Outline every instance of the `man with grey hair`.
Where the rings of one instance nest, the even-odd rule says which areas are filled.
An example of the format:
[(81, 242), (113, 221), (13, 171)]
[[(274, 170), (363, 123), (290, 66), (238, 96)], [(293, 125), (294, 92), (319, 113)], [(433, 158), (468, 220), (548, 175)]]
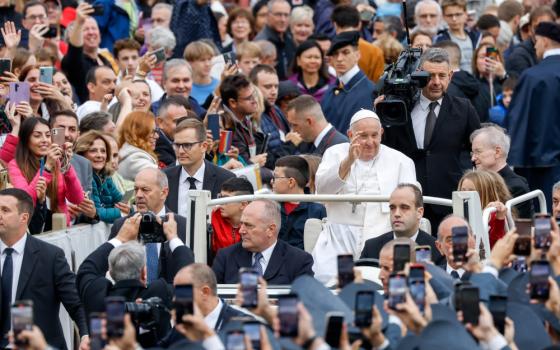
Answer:
[(241, 242), (219, 250), (212, 266), (218, 283), (224, 283), (231, 284), (239, 282), (239, 268), (254, 268), (269, 284), (290, 284), (298, 277), (302, 275), (313, 275), (312, 267), (313, 259), (310, 254), (292, 246), (278, 238), (281, 222), (281, 214), (279, 204), (269, 200), (258, 200), (247, 205), (242, 214), (239, 232), (241, 236)]
[(172, 5), (165, 3), (156, 3), (151, 10), (151, 18), (153, 25), (154, 29), (162, 27), (168, 29), (170, 28), (170, 24), (173, 7)]
[(468, 230), (468, 237), (467, 241), (468, 249), (475, 249), (475, 239), (469, 224), (464, 218), (454, 215), (450, 215), (445, 217), (438, 228), (436, 245), (441, 254), (446, 257), (446, 262), (444, 266), (442, 266), (451, 277), (455, 279), (460, 279), (465, 272), (462, 262), (456, 261), (453, 260), (452, 245), (453, 247), (452, 238), (452, 228), (460, 226), (467, 226)]
[[(147, 42), (149, 51), (152, 52), (162, 48), (164, 49), (165, 57), (168, 58), (172, 57), (173, 51), (176, 45), (176, 39), (173, 33), (170, 29), (163, 27), (155, 27), (149, 32)], [(166, 63), (163, 62), (155, 66), (157, 67), (161, 67)], [(165, 5), (169, 6), (169, 4), (159, 3), (156, 5)]]
[(442, 11), (440, 6), (437, 1), (431, 0), (422, 0), (417, 2), (414, 10), (414, 16), (416, 24), (415, 30), (419, 30), (424, 31), (431, 34), (432, 38), (436, 35), (441, 25), (442, 15)]
[[(362, 109), (352, 116), (348, 133), (350, 143), (343, 143), (330, 147), (325, 153), (317, 171), (315, 181), (317, 194), (390, 195), (399, 183), (413, 183), (417, 181), (414, 165), (411, 159), (400, 152), (380, 144), (384, 130), (376, 113), (369, 110)], [(390, 211), (387, 203), (366, 203), (326, 202), (327, 223), (320, 235), (313, 251), (315, 263), (314, 268), (316, 278), (327, 284), (336, 276), (336, 255), (352, 253), (357, 260), (366, 240), (383, 234), (391, 229), (389, 217)]]
[(554, 184), (552, 191), (552, 212), (554, 217), (558, 219), (560, 216), (560, 181), (559, 181)]
[[(507, 161), (508, 154), (510, 147), (510, 137), (506, 134), (504, 129), (496, 125), (489, 124), (471, 133), (470, 140), (472, 145), (471, 160), (474, 166), (478, 169), (493, 171), (501, 175), (513, 197), (517, 197), (529, 192), (529, 187), (525, 178), (517, 174), (508, 166)], [(532, 218), (533, 210), (532, 201), (527, 201), (516, 207), (520, 218)]]
[(320, 104), (310, 95), (302, 95), (289, 102), (287, 110), (287, 119), (290, 125), (292, 131), (298, 133), (303, 141), (298, 145), (298, 150), (303, 154), (316, 154), (322, 156), (329, 147), (341, 143), (348, 142), (348, 138), (336, 130), (326, 119), (322, 111)]
[[(431, 78), (415, 102), (405, 125), (386, 128), (384, 144), (402, 152), (413, 160), (416, 167), (416, 173), (423, 190), (424, 195), (445, 198), (451, 198), (451, 194), (457, 187), (458, 182), (465, 168), (462, 162), (463, 157), (468, 157), (467, 153), (471, 150), (469, 135), (480, 126), (480, 120), (475, 110), (469, 100), (447, 94), (447, 90), (452, 74), (448, 53), (442, 48), (430, 48), (422, 56), (419, 68), (430, 74)], [(431, 221), (432, 227), (436, 227), (444, 216), (449, 214), (449, 208), (440, 206), (426, 205), (425, 210), (425, 216)], [(383, 100), (385, 96), (381, 95), (376, 99), (375, 104)]]

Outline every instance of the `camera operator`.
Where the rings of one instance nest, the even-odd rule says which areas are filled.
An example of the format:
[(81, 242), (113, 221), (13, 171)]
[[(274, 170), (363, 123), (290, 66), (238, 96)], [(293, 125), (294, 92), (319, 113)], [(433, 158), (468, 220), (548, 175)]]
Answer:
[[(183, 267), (195, 261), (191, 248), (185, 246), (186, 224), (186, 218), (174, 213), (174, 226), (166, 226), (173, 232), (165, 232), (166, 224), (162, 227), (161, 223), (167, 214), (172, 212), (164, 204), (169, 192), (168, 177), (158, 169), (147, 168), (141, 171), (136, 175), (135, 180), (136, 211), (141, 212), (143, 221), (138, 227), (139, 235), (145, 246), (146, 251), (148, 275), (148, 283), (159, 278), (163, 278), (171, 284), (177, 272)], [(114, 222), (109, 239), (113, 239), (128, 218), (120, 218)], [(149, 237), (157, 240), (148, 240), (142, 231), (148, 227)], [(187, 249), (175, 249), (180, 246)], [(173, 236), (177, 239), (172, 240)]]
[[(140, 299), (144, 301), (152, 297), (157, 297), (161, 299), (160, 308), (155, 305), (150, 306), (155, 309), (153, 315), (154, 326), (143, 330), (148, 332), (140, 332), (139, 341), (144, 346), (153, 346), (157, 341), (168, 333), (170, 328), (170, 318), (169, 313), (164, 311), (164, 307), (170, 310), (173, 294), (171, 287), (163, 277), (148, 284), (147, 277), (146, 254), (143, 246), (137, 242), (139, 228), (142, 218), (142, 214), (138, 213), (126, 219), (115, 238), (102, 245), (86, 258), (79, 268), (77, 280), (78, 289), (88, 314), (92, 312), (103, 312), (105, 308), (104, 298), (108, 296), (123, 296), (127, 302), (134, 302)], [(174, 257), (180, 257), (187, 253), (188, 248), (181, 243), (176, 234), (176, 223), (173, 214), (168, 214), (168, 220), (163, 223), (164, 232), (171, 246), (174, 246), (174, 253), (170, 259), (171, 264), (178, 265), (179, 261), (174, 261)], [(105, 277), (108, 270), (114, 284)], [(142, 325), (136, 323), (137, 328)]]

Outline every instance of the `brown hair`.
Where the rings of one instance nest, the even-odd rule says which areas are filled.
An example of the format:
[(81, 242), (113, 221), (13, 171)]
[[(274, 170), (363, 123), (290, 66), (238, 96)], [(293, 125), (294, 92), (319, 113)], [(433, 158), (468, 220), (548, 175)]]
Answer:
[(206, 129), (204, 125), (200, 120), (192, 118), (188, 118), (183, 120), (178, 123), (175, 129), (175, 134), (187, 129), (193, 129), (195, 132), (196, 137), (199, 141), (203, 141), (206, 140)]
[(141, 46), (136, 40), (132, 39), (128, 38), (130, 39), (125, 39), (117, 40), (114, 45), (113, 48), (113, 58), (118, 59), (119, 52), (123, 50), (134, 50), (139, 52), (141, 48)]
[(128, 114), (125, 118), (118, 134), (118, 142), (119, 148), (122, 147), (124, 143), (126, 143), (139, 148), (150, 154), (157, 160), (157, 156), (151, 148), (149, 144), (149, 138), (154, 131), (154, 129), (150, 126), (155, 125), (155, 118), (153, 114), (149, 112), (135, 111)]
[[(477, 57), (480, 52), (484, 49), (485, 50), (490, 47), (492, 47), (492, 45), (487, 44), (483, 43), (476, 48), (473, 54), (472, 63), (471, 61), (472, 70), (472, 74), (477, 77), (481, 76), (479, 70), (478, 72), (477, 63)], [(498, 61), (504, 64), (504, 60), (502, 55), (498, 48), (495, 49), (498, 50)]]
[(111, 167), (112, 155), (112, 151), (111, 146), (108, 140), (106, 139), (105, 134), (96, 130), (91, 130), (79, 136), (77, 140), (74, 148), (76, 153), (87, 158), (86, 154), (89, 150), (95, 141), (99, 139), (105, 144), (107, 157), (105, 165), (101, 172), (101, 175), (106, 176), (112, 175), (113, 171)]
[(233, 23), (236, 19), (241, 17), (247, 19), (249, 23), (251, 29), (251, 33), (248, 35), (250, 40), (256, 32), (255, 27), (255, 20), (250, 10), (245, 8), (237, 7), (232, 9), (229, 13), (228, 19), (226, 25), (226, 30), (229, 35), (233, 36), (231, 28)]
[(466, 13), (467, 9), (467, 4), (466, 0), (442, 0), (441, 3), (442, 12), (446, 10), (445, 9), (446, 7), (455, 6), (462, 8)]
[(483, 210), (490, 202), (499, 201), (503, 203), (507, 202), (508, 200), (512, 198), (511, 194), (503, 178), (496, 172), (484, 170), (476, 170), (474, 171), (469, 171), (463, 175), (458, 184), (458, 190), (460, 190), (462, 185), (465, 180), (469, 180), (473, 183), (476, 190), (479, 194), (482, 208)]
[(236, 55), (238, 60), (243, 59), (241, 58), (245, 57), (257, 58), (262, 59), (263, 54), (261, 49), (259, 45), (253, 42), (248, 41), (240, 44), (236, 47)]
[(215, 53), (213, 48), (208, 43), (201, 41), (195, 41), (187, 45), (184, 51), (184, 59), (189, 62), (196, 61), (207, 58), (212, 58)]
[(12, 72), (14, 72), (17, 68), (21, 71), (29, 59), (29, 58), (34, 55), (28, 50), (24, 48), (17, 48), (14, 57), (12, 61)]

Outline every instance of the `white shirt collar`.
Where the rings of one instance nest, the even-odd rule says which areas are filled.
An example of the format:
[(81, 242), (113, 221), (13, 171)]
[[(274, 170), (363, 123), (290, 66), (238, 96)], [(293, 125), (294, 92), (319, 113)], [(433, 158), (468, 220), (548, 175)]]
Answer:
[(204, 318), (204, 320), (207, 326), (212, 329), (215, 329), (220, 315), (223, 304), (220, 298), (218, 298), (218, 303), (216, 307)]
[(318, 147), (322, 140), (332, 127), (333, 126), (329, 123), (319, 134), (313, 142), (315, 147)]
[[(413, 241), (416, 242), (417, 236), (418, 238), (419, 230), (417, 230), (415, 234), (409, 238)], [(396, 239), (398, 238), (394, 232), (393, 233), (393, 238)]]
[(339, 77), (339, 81), (340, 81), (345, 85), (349, 83), (350, 81), (360, 70), (357, 64), (355, 66), (341, 76)]
[[(25, 246), (27, 238), (27, 234), (24, 234), (22, 238), (15, 243), (11, 248), (13, 248), (15, 253), (19, 255), (24, 253)], [(4, 254), (4, 250), (9, 247), (4, 243), (4, 242), (0, 240), (0, 256)]]
[(447, 263), (446, 268), (446, 270), (448, 274), (452, 274), (450, 273), (455, 270), (458, 273), (460, 278), (462, 277), (465, 272), (466, 271), (462, 268), (454, 269)]
[(184, 167), (182, 167), (180, 179), (183, 183), (188, 177), (192, 177), (195, 178), (198, 182), (203, 183), (205, 167), (205, 163), (203, 159), (202, 164), (196, 172), (192, 176), (188, 174)]
[[(264, 266), (265, 264), (267, 266), (270, 261), (271, 256), (275, 247), (277, 243), (277, 241), (275, 241), (272, 245), (260, 253), (263, 255), (264, 262)], [(263, 273), (265, 271), (264, 267), (263, 269)], [(255, 252), (253, 255), (254, 256)]]
[(550, 49), (544, 52), (543, 57), (543, 59), (548, 57), (551, 56), (556, 55), (560, 55), (560, 48), (556, 48), (554, 49)]
[(166, 212), (165, 205), (164, 205), (161, 210), (157, 213), (155, 214), (160, 217), (164, 217), (166, 214)]
[[(420, 105), (423, 111), (428, 111), (430, 103), (434, 102), (435, 101), (430, 100), (421, 93), (419, 103), (420, 101)], [(436, 100), (435, 102), (437, 102), (440, 107), (441, 107), (443, 99), (443, 96)]]

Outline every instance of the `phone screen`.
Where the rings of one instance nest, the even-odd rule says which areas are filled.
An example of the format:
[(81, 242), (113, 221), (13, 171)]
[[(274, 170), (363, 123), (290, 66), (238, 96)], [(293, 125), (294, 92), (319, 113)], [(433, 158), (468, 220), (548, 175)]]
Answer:
[(11, 60), (6, 58), (0, 58), (0, 75), (4, 75), (5, 72), (10, 72), (11, 70)]
[(28, 345), (24, 342), (18, 341), (18, 336), (22, 331), (27, 330), (32, 330), (33, 324), (33, 302), (30, 300), (24, 300), (20, 301), (16, 301), (12, 304), (11, 309), (11, 317), (12, 329), (14, 333), (15, 344), (18, 346), (23, 346)]
[(328, 319), (327, 320), (327, 326), (325, 332), (325, 341), (330, 347), (335, 348), (340, 347), (340, 339), (342, 331), (344, 320), (344, 315), (327, 315)]
[(528, 219), (516, 219), (515, 222), (515, 227), (519, 236), (516, 241), (514, 247), (514, 254), (522, 256), (529, 256), (531, 253), (531, 228), (532, 220)]
[(390, 309), (396, 309), (396, 305), (400, 304), (405, 302), (407, 287), (406, 276), (403, 274), (392, 274), (389, 279), (389, 296), (388, 300)]
[(532, 263), (529, 273), (530, 292), (530, 296), (532, 299), (545, 300), (549, 299), (549, 291), (550, 287), (549, 285), (548, 278), (551, 274), (549, 262), (546, 260), (537, 260)]
[(431, 260), (431, 248), (428, 246), (421, 246), (415, 248), (415, 258), (416, 262), (430, 262)]
[(466, 256), (468, 249), (468, 226), (457, 226), (452, 228), (452, 239), (453, 257), (456, 262), (464, 262), (467, 260)]
[(338, 255), (337, 259), (338, 273), (338, 284), (339, 288), (343, 288), (354, 281), (354, 272), (353, 270), (354, 266), (353, 255), (349, 254), (344, 255)]
[(425, 304), (426, 291), (425, 290), (425, 270), (423, 266), (414, 265), (416, 266), (411, 266), (409, 274), (408, 283), (409, 290), (411, 295), (421, 312), (424, 312)]
[(534, 239), (535, 248), (548, 250), (551, 244), (551, 237), (550, 233), (551, 229), (551, 222), (550, 215), (536, 214), (533, 220), (535, 230), (535, 234)]
[(220, 138), (220, 116), (217, 114), (211, 114), (209, 115), (208, 116), (208, 129), (210, 129), (212, 133), (212, 136), (213, 140), (219, 140)]
[(498, 52), (497, 48), (493, 47), (487, 47), (486, 50), (486, 56), (494, 60), (497, 60), (498, 58)]
[(255, 321), (256, 322), (248, 322), (244, 323), (243, 328), (244, 332), (249, 338), (251, 342), (253, 350), (260, 350), (260, 337), (261, 325), (260, 323)]
[(151, 54), (155, 55), (156, 59), (156, 64), (158, 64), (165, 61), (166, 59), (164, 48), (161, 48), (156, 50)]
[(491, 313), (496, 327), (498, 331), (502, 334), (504, 334), (505, 328), (505, 322), (507, 307), (507, 296), (490, 295), (489, 310)]
[(246, 268), (242, 268), (240, 271), (240, 278), (241, 290), (243, 297), (243, 302), (242, 307), (249, 308), (255, 308), (258, 303), (258, 279), (259, 275), (257, 271), (253, 269)]
[(463, 323), (470, 323), (474, 325), (478, 324), (480, 312), (479, 303), (479, 288), (472, 286), (463, 286), (460, 290), (461, 306), (461, 310), (463, 313)]
[(227, 333), (226, 342), (226, 350), (245, 350), (244, 332), (240, 331), (231, 331)]
[(278, 303), (278, 315), (280, 322), (280, 332), (281, 336), (288, 337), (297, 337), (298, 331), (298, 312), (297, 307), (298, 303), (298, 299), (297, 295), (291, 294), (279, 296)]
[(90, 316), (90, 329), (89, 327), (90, 332), (89, 337), (90, 335), (90, 350), (101, 350), (105, 347), (105, 343), (102, 336), (102, 327), (104, 316), (99, 313), (92, 313)]
[(119, 338), (123, 336), (124, 330), (125, 301), (124, 297), (105, 297), (106, 318), (107, 336), (109, 338)]
[(355, 320), (354, 322), (356, 326), (362, 328), (369, 327), (371, 324), (373, 314), (372, 309), (374, 304), (375, 298), (374, 292), (370, 291), (361, 291), (356, 294), (355, 303)]
[(396, 244), (393, 249), (393, 254), (394, 252), (393, 259), (394, 260), (393, 267), (394, 272), (404, 271), (406, 263), (410, 263), (410, 245), (406, 244)]
[(41, 82), (52, 85), (53, 83), (53, 81), (54, 67), (40, 67), (40, 76), (39, 78), (40, 82)]
[(176, 322), (181, 323), (184, 315), (194, 314), (193, 301), (193, 290), (192, 285), (188, 284), (184, 284), (182, 285), (176, 285), (174, 289), (175, 294), (174, 297), (174, 305), (176, 313)]

